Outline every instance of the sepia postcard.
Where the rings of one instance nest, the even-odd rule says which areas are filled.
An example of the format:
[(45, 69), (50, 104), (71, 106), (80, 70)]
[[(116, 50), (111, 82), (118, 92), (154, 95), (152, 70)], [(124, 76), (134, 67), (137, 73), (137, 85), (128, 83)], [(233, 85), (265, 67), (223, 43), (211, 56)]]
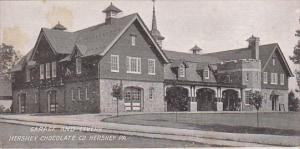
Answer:
[(265, 148), (300, 148), (300, 0), (122, 0), (11, 0), (0, 0), (0, 148), (219, 148), (246, 147)]

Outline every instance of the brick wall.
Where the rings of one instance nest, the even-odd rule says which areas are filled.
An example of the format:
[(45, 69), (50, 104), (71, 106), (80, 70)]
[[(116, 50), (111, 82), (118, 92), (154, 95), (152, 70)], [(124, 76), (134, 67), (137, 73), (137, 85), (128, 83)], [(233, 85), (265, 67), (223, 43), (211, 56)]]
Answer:
[[(123, 89), (127, 87), (137, 87), (143, 89), (142, 93), (141, 108), (143, 112), (163, 112), (164, 110), (163, 83), (161, 82), (144, 82), (134, 81), (122, 80), (123, 88)], [(111, 94), (113, 85), (120, 84), (120, 80), (102, 79), (100, 79), (100, 111), (106, 113), (115, 113), (116, 111), (117, 100), (114, 100)], [(125, 110), (124, 103), (124, 99), (120, 100), (119, 101), (119, 112), (124, 112)], [(154, 94), (153, 99), (149, 99), (149, 90), (150, 86), (154, 88)]]

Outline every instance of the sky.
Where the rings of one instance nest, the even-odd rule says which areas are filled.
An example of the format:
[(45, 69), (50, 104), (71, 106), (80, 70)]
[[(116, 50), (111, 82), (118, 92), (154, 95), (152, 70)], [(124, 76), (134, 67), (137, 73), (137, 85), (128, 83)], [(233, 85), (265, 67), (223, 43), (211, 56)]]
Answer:
[[(298, 40), (294, 35), (296, 29), (300, 29), (299, 19), (300, 19), (300, 0), (195, 0), (155, 0), (158, 27), (161, 33), (165, 38), (163, 45), (163, 49), (176, 51), (187, 52), (196, 44), (203, 49), (202, 53), (208, 53), (246, 47), (248, 44), (245, 40), (252, 35), (260, 37), (260, 44), (278, 43), (282, 50), (293, 72), (298, 67), (300, 70), (300, 66), (295, 66), (289, 59), (293, 52), (293, 48)], [(68, 0), (37, 0), (33, 1), (0, 1), (0, 43), (5, 43), (13, 45), (19, 52), (20, 54), (24, 55), (34, 46), (41, 28), (41, 27), (52, 28), (58, 21), (62, 24), (67, 27), (68, 31), (74, 31), (105, 22), (105, 16), (102, 12), (111, 2), (123, 11), (121, 15), (122, 16), (137, 12), (141, 17), (149, 28), (151, 28), (152, 12), (152, 8), (153, 4), (151, 0), (78, 0), (74, 1)], [(296, 83), (295, 78), (290, 78), (290, 89), (296, 88)]]

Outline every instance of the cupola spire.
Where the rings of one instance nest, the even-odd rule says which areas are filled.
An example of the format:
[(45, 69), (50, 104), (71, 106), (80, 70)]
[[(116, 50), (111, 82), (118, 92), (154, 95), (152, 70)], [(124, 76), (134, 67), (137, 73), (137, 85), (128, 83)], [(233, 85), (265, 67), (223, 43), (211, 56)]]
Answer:
[(165, 38), (162, 36), (157, 27), (156, 15), (155, 8), (155, 0), (151, 0), (153, 1), (153, 11), (152, 26), (151, 33), (154, 38), (159, 45), (161, 48), (162, 46), (162, 42)]

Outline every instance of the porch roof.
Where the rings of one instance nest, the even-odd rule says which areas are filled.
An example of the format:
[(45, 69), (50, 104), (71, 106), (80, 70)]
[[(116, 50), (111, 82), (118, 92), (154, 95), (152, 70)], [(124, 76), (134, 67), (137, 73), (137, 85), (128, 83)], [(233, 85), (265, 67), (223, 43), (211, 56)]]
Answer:
[(236, 88), (246, 88), (246, 86), (245, 85), (233, 84), (218, 83), (214, 82), (203, 82), (195, 81), (179, 80), (173, 80), (168, 79), (164, 80), (164, 83), (168, 84), (185, 85), (197, 85), (202, 86), (215, 87), (219, 87)]

